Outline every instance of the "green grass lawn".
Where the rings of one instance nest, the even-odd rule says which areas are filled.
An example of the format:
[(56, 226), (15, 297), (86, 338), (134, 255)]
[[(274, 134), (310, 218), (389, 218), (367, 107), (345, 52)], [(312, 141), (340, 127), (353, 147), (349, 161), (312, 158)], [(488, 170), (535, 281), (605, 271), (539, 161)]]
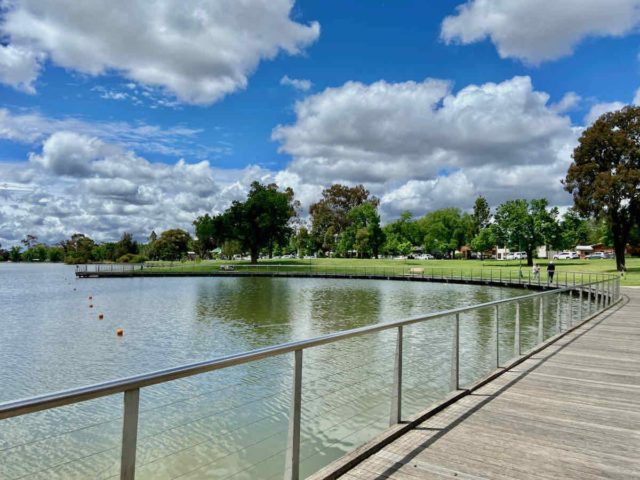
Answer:
[[(408, 273), (410, 268), (425, 268), (425, 275), (432, 274), (446, 276), (450, 274), (468, 276), (479, 276), (482, 269), (486, 276), (492, 269), (494, 277), (502, 274), (506, 279), (511, 272), (512, 278), (517, 278), (519, 267), (519, 261), (470, 260), (428, 260), (348, 259), (315, 259), (307, 260), (299, 259), (291, 260), (260, 260), (259, 266), (276, 269), (275, 265), (286, 265), (292, 270), (302, 270), (306, 267), (311, 271), (340, 273), (357, 268), (372, 274), (393, 273)], [(584, 273), (602, 273), (617, 274), (614, 259), (598, 260), (563, 260), (555, 261), (557, 274), (564, 280), (565, 272), (572, 272), (568, 275)], [(218, 260), (214, 261), (190, 262), (176, 263), (173, 268), (166, 267), (161, 270), (181, 270), (199, 272), (219, 270), (221, 265), (233, 265), (238, 270), (251, 268), (248, 261), (232, 261)], [(640, 258), (626, 258), (627, 273), (620, 283), (624, 286), (640, 286)], [(545, 280), (548, 260), (536, 260), (541, 266), (541, 278)], [(531, 269), (523, 261), (522, 270), (526, 279), (530, 275)], [(157, 262), (147, 262), (152, 265)]]

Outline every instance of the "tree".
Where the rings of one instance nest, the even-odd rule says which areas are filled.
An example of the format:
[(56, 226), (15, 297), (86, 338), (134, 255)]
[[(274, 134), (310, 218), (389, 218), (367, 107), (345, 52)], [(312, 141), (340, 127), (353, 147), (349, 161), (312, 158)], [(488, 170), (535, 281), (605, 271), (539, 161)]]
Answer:
[(625, 250), (631, 230), (640, 215), (640, 107), (627, 106), (620, 111), (605, 113), (594, 124), (583, 132), (573, 153), (573, 161), (564, 180), (565, 190), (572, 194), (576, 210), (584, 216), (592, 215), (605, 219), (612, 233), (617, 269), (622, 270), (625, 265)]
[(37, 244), (37, 237), (29, 234), (20, 242), (28, 249)]
[(220, 247), (224, 241), (224, 236), (228, 228), (225, 224), (225, 217), (220, 215), (212, 217), (208, 213), (203, 216), (198, 217), (193, 223), (197, 239), (198, 239), (196, 248), (201, 256), (204, 256), (216, 247)]
[(340, 234), (345, 231), (351, 222), (347, 217), (349, 212), (354, 208), (365, 202), (369, 202), (376, 208), (380, 201), (375, 197), (370, 195), (370, 192), (362, 185), (358, 185), (354, 187), (350, 187), (338, 184), (335, 184), (322, 192), (322, 199), (310, 206), (309, 211), (312, 223), (311, 230), (311, 234), (319, 249), (324, 243), (325, 232), (331, 227), (335, 229), (335, 234)]
[(506, 201), (496, 209), (494, 231), (497, 242), (512, 249), (523, 250), (527, 253), (528, 266), (533, 266), (533, 250), (537, 247), (543, 245), (554, 247), (560, 240), (560, 229), (556, 220), (558, 213), (557, 207), (547, 210), (548, 203), (546, 199), (531, 200), (531, 203), (523, 199)]
[(574, 248), (578, 245), (583, 245), (589, 242), (589, 235), (590, 231), (589, 224), (587, 221), (580, 218), (576, 210), (570, 208), (563, 216), (560, 224), (561, 236), (561, 249), (566, 250), (570, 250)]
[(453, 252), (467, 243), (472, 223), (471, 217), (467, 214), (462, 216), (460, 210), (456, 208), (446, 208), (427, 213), (423, 218), (419, 220), (422, 230), (426, 233), (423, 240), (424, 250), (434, 252), (448, 253), (451, 259), (454, 257)]
[(298, 232), (295, 238), (295, 243), (298, 257), (301, 257), (308, 254), (311, 246), (310, 243), (311, 238), (306, 227), (301, 227)]
[(369, 244), (370, 235), (367, 229), (363, 227), (358, 229), (355, 235), (354, 248), (357, 253), (359, 258), (369, 257), (371, 253), (371, 248)]
[(491, 227), (481, 229), (479, 233), (475, 236), (470, 245), (473, 251), (482, 253), (481, 255), (485, 252), (494, 248), (496, 244), (496, 240), (494, 231), (495, 230)]
[(384, 234), (380, 226), (380, 217), (377, 211), (377, 206), (369, 202), (363, 202), (362, 204), (355, 207), (350, 210), (347, 216), (352, 225), (347, 228), (355, 232), (354, 241), (358, 231), (363, 228), (367, 230), (367, 244), (375, 258), (378, 258), (379, 251), (384, 242)]
[(474, 206), (473, 213), (472, 217), (474, 225), (474, 234), (478, 235), (477, 234), (484, 229), (488, 227), (491, 217), (490, 208), (487, 200), (481, 196), (476, 199)]
[(12, 246), (9, 251), (9, 260), (13, 262), (19, 262), (21, 259), (21, 247), (19, 246)]
[(180, 260), (186, 253), (192, 240), (190, 235), (186, 231), (179, 229), (172, 229), (161, 233), (161, 234), (154, 243), (153, 248), (153, 254), (155, 258), (166, 260)]
[(77, 233), (72, 235), (69, 240), (62, 242), (62, 247), (65, 253), (65, 263), (89, 263), (93, 258), (92, 251), (95, 245), (95, 242), (83, 234)]
[(60, 247), (55, 246), (51, 246), (47, 251), (47, 257), (50, 262), (59, 262), (63, 261), (64, 257), (64, 250)]
[(226, 240), (237, 240), (240, 244), (243, 251), (250, 251), (251, 263), (257, 263), (260, 250), (267, 248), (270, 253), (276, 245), (284, 245), (293, 231), (289, 224), (290, 220), (297, 215), (296, 210), (298, 203), (294, 199), (294, 191), (288, 187), (284, 192), (279, 191), (276, 184), (263, 185), (256, 181), (252, 184), (245, 202), (235, 201), (223, 214), (216, 216), (211, 220), (221, 227), (220, 238)]
[(324, 252), (333, 251), (335, 247), (336, 241), (336, 237), (337, 235), (334, 227), (330, 226), (326, 231), (324, 235), (321, 250)]
[(132, 239), (132, 235), (130, 233), (124, 232), (119, 242), (116, 243), (115, 248), (113, 254), (113, 258), (117, 259), (125, 255), (130, 254), (138, 254), (138, 246), (137, 242)]

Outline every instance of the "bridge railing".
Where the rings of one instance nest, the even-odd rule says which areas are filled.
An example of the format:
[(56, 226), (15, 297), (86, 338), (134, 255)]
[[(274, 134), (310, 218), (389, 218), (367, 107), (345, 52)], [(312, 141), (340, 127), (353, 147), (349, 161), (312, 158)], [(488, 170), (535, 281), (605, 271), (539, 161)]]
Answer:
[(109, 263), (103, 264), (88, 264), (76, 265), (76, 272), (82, 275), (98, 274), (128, 274), (135, 275), (141, 273), (146, 275), (159, 274), (204, 274), (208, 273), (236, 275), (244, 274), (253, 275), (307, 275), (312, 276), (316, 275), (340, 277), (409, 277), (440, 280), (461, 280), (470, 279), (481, 282), (506, 284), (566, 286), (592, 283), (616, 277), (613, 273), (594, 273), (565, 270), (559, 266), (551, 279), (546, 269), (541, 269), (539, 275), (535, 275), (529, 267), (522, 268), (502, 267), (497, 268), (483, 267), (454, 267), (423, 265), (350, 266), (314, 264), (262, 264), (226, 263), (222, 261), (209, 261), (200, 263), (167, 262), (163, 263), (128, 264)]
[[(395, 332), (395, 349), (392, 372), (392, 389), (388, 402), (390, 425), (402, 421), (403, 375), (403, 343), (409, 339), (402, 330), (409, 326), (444, 318), (452, 319), (453, 329), (450, 365), (450, 390), (460, 389), (461, 350), (460, 345), (460, 315), (488, 309), (492, 312), (494, 334), (492, 338), (493, 346), (493, 368), (499, 368), (501, 364), (499, 341), (501, 324), (504, 325), (505, 315), (511, 315), (515, 307), (515, 323), (513, 329), (513, 353), (516, 358), (522, 354), (521, 329), (521, 305), (536, 305), (538, 324), (537, 345), (552, 336), (573, 328), (581, 322), (611, 307), (620, 299), (619, 280), (618, 276), (598, 274), (597, 281), (581, 283), (546, 291), (467, 306), (329, 334), (314, 338), (277, 345), (205, 361), (27, 399), (0, 404), (0, 420), (122, 393), (124, 399), (120, 463), (120, 479), (132, 480), (135, 475), (140, 390), (155, 385), (273, 357), (293, 354), (293, 381), (290, 397), (287, 444), (285, 451), (285, 480), (297, 480), (300, 475), (300, 458), (303, 356), (305, 351), (320, 346), (378, 332), (388, 331)], [(555, 328), (547, 317), (555, 309)], [(0, 465), (3, 454), (0, 450)]]

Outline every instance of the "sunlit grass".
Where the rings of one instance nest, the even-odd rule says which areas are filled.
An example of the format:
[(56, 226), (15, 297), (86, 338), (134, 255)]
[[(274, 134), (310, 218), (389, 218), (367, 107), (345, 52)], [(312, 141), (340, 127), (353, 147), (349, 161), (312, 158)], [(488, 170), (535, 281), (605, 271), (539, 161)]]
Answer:
[[(275, 265), (287, 265), (293, 270), (302, 270), (307, 266), (310, 271), (343, 273), (355, 268), (368, 269), (366, 273), (377, 274), (391, 273), (395, 274), (408, 273), (410, 268), (424, 268), (425, 275), (433, 274), (446, 276), (452, 273), (456, 276), (479, 276), (482, 269), (486, 274), (493, 270), (495, 276), (499, 276), (501, 271), (506, 279), (510, 272), (514, 280), (519, 273), (520, 261), (470, 260), (411, 260), (375, 259), (273, 259), (259, 261), (260, 266), (276, 269)], [(596, 259), (592, 260), (554, 260), (557, 275), (564, 279), (565, 272), (576, 272), (576, 274), (601, 273), (617, 274), (615, 260), (611, 259)], [(249, 261), (237, 261), (217, 260), (215, 261), (189, 262), (175, 263), (173, 268), (165, 267), (161, 270), (182, 270), (196, 272), (219, 271), (221, 265), (234, 265), (236, 269), (249, 269)], [(622, 286), (640, 286), (640, 258), (626, 258), (627, 271), (621, 282)], [(541, 267), (541, 278), (545, 280), (548, 260), (535, 260)], [(524, 277), (528, 278), (531, 272), (525, 261), (521, 263)], [(157, 262), (148, 262), (152, 265)]]

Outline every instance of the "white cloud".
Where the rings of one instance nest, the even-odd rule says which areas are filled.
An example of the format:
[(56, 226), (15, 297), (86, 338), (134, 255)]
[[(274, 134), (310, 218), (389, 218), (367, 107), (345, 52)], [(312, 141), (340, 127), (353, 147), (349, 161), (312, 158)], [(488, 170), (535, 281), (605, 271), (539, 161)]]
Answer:
[(572, 110), (578, 106), (582, 99), (579, 95), (574, 92), (567, 92), (558, 103), (552, 105), (551, 109), (558, 113), (562, 113), (567, 112)]
[(0, 34), (9, 40), (9, 44), (0, 48), (0, 81), (30, 92), (35, 91), (34, 82), (46, 58), (61, 66), (91, 75), (99, 75), (115, 72), (136, 83), (159, 88), (187, 103), (208, 105), (232, 92), (246, 87), (249, 75), (255, 70), (261, 60), (274, 58), (281, 51), (296, 55), (318, 38), (320, 29), (318, 22), (306, 25), (290, 20), (293, 0), (222, 0), (214, 2), (203, 0), (186, 0), (179, 2), (167, 0), (114, 0), (107, 2), (99, 0), (70, 1), (64, 0), (16, 0), (10, 2), (4, 13)]
[(621, 36), (629, 33), (640, 20), (640, 0), (490, 0), (470, 0), (457, 8), (456, 14), (447, 17), (442, 21), (441, 38), (448, 43), (470, 44), (489, 38), (494, 44), (501, 58), (517, 58), (534, 64), (572, 54), (574, 48), (586, 37)]
[(618, 101), (606, 103), (598, 103), (592, 106), (587, 115), (585, 116), (584, 121), (587, 126), (595, 122), (599, 117), (605, 113), (616, 111), (621, 109), (626, 106), (626, 104)]
[(635, 93), (632, 103), (635, 106), (639, 106), (640, 104), (640, 88), (638, 88)]
[(453, 95), (447, 81), (428, 79), (423, 82), (388, 83), (383, 81), (368, 85), (350, 81), (341, 87), (327, 89), (296, 104), (297, 121), (292, 125), (278, 126), (273, 133), (273, 138), (281, 142), (280, 150), (294, 156), (288, 170), (298, 175), (304, 182), (319, 183), (337, 181), (375, 183), (381, 184), (391, 180), (434, 180), (441, 171), (454, 172), (460, 169), (528, 165), (547, 165), (556, 159), (558, 151), (565, 145), (574, 142), (576, 137), (568, 117), (561, 116), (548, 105), (549, 95), (534, 90), (528, 77), (515, 77), (499, 84), (469, 85)]
[(42, 241), (52, 243), (68, 237), (75, 232), (85, 233), (97, 240), (116, 240), (123, 231), (129, 231), (142, 240), (154, 229), (158, 232), (171, 228), (182, 228), (193, 231), (192, 222), (199, 214), (223, 211), (232, 200), (244, 198), (252, 181), (258, 179), (267, 182), (273, 181), (273, 173), (255, 166), (250, 166), (241, 170), (222, 170), (212, 167), (208, 161), (190, 163), (180, 160), (172, 165), (159, 162), (153, 163), (129, 150), (93, 137), (73, 132), (56, 132), (45, 140), (40, 153), (30, 155), (30, 162), (0, 163), (0, 243), (6, 245), (16, 243), (27, 233), (35, 234)]
[(307, 91), (311, 88), (312, 84), (310, 80), (304, 79), (299, 79), (291, 78), (285, 75), (281, 78), (280, 83), (282, 85), (286, 85), (291, 86), (296, 89), (303, 91)]
[(213, 158), (230, 154), (233, 145), (220, 143), (214, 147), (197, 144), (196, 139), (204, 131), (179, 125), (165, 128), (155, 125), (140, 123), (132, 124), (123, 121), (109, 122), (88, 122), (80, 118), (68, 117), (63, 119), (44, 116), (37, 112), (16, 113), (4, 108), (0, 108), (0, 138), (26, 144), (38, 144), (53, 134), (60, 131), (69, 131), (98, 138), (104, 141), (139, 151), (174, 156), (188, 156), (198, 158)]

